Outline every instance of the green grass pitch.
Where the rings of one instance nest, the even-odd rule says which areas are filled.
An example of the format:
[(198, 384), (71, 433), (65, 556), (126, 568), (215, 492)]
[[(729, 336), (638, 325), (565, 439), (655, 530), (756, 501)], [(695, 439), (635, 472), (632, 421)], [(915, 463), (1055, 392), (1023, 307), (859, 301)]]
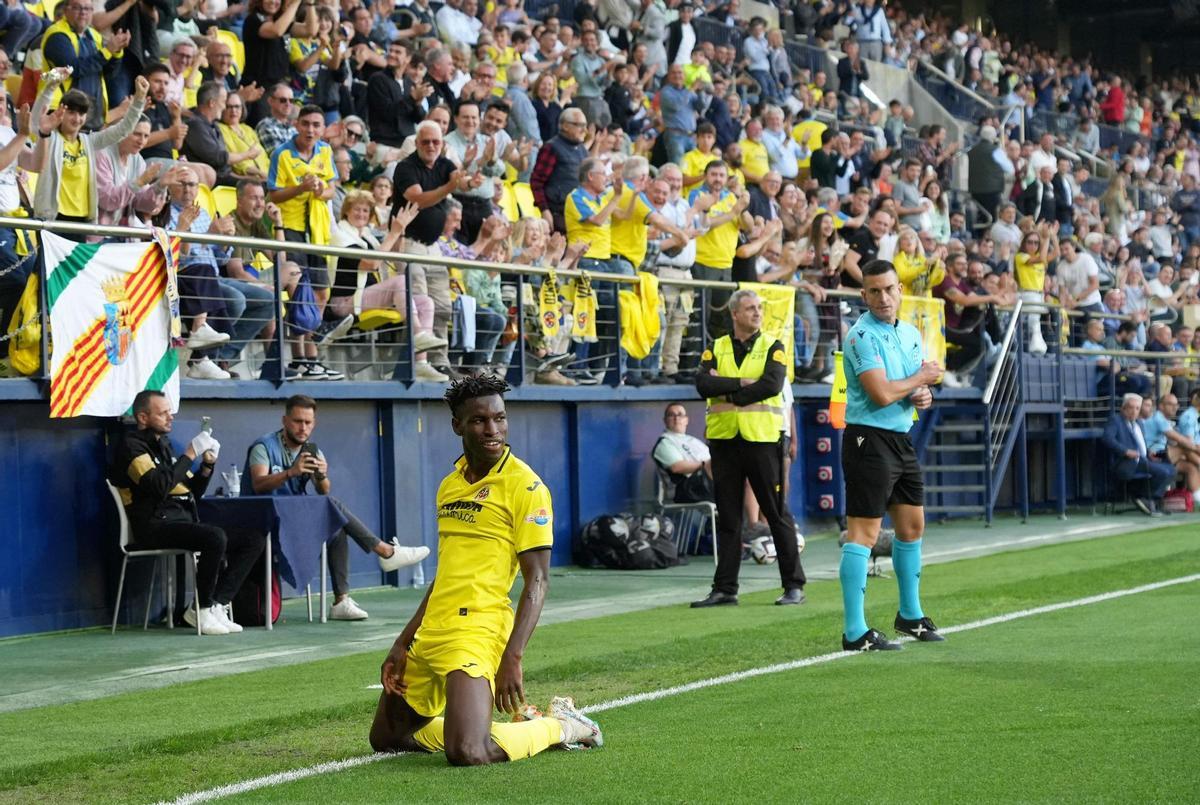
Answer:
[[(450, 769), (441, 756), (405, 755), (342, 772), (260, 789), (224, 800), (242, 802), (823, 802), (1196, 802), (1200, 788), (1200, 581), (953, 634), (944, 645), (909, 645), (900, 653), (852, 657), (609, 710), (597, 715), (607, 737), (604, 749), (573, 753), (549, 752), (528, 761), (480, 769)], [(88, 701), (0, 714), (0, 802), (153, 802), (277, 772), (368, 754), (365, 737), (378, 693), (365, 687), (378, 680), (379, 651)], [(836, 581), (811, 583), (806, 607), (771, 607), (774, 593), (751, 594), (736, 608), (695, 612), (679, 606), (543, 626), (535, 634), (525, 661), (527, 691), (537, 703), (566, 692), (585, 705), (833, 651), (840, 631), (840, 594)], [(933, 566), (922, 577), (925, 608), (943, 627), (1200, 572), (1200, 528), (1190, 525), (1033, 549)], [(868, 621), (889, 632), (895, 609), (895, 581), (872, 579), (868, 592)]]

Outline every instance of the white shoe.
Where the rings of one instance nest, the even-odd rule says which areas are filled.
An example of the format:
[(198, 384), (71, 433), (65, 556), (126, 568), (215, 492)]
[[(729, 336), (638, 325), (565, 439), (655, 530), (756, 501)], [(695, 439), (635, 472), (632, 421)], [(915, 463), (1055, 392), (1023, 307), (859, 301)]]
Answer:
[(349, 596), (346, 597), (332, 606), (329, 619), (349, 621), (364, 620), (368, 618), (368, 613), (356, 604), (356, 602)]
[(187, 376), (191, 379), (216, 380), (227, 380), (231, 378), (230, 374), (224, 370), (220, 369), (210, 358), (206, 357), (196, 362), (188, 369)]
[(414, 380), (422, 382), (444, 383), (449, 381), (449, 377), (433, 368), (428, 361), (419, 361), (415, 363), (414, 372)]
[(418, 353), (437, 349), (438, 348), (448, 346), (448, 340), (435, 336), (432, 332), (428, 332), (415, 333), (412, 339), (414, 351)]
[(958, 389), (969, 387), (969, 384), (963, 382), (963, 380), (955, 373), (950, 371), (946, 371), (943, 376), (942, 380), (942, 384), (945, 388)]
[(1046, 343), (1040, 333), (1036, 332), (1030, 339), (1028, 350), (1030, 354), (1040, 356), (1045, 355), (1048, 350)]
[(576, 707), (571, 697), (554, 697), (550, 704), (550, 715), (561, 723), (563, 738), (561, 744), (568, 750), (603, 746), (603, 735), (597, 723), (585, 715)]
[(186, 343), (186, 347), (193, 350), (207, 347), (227, 342), (230, 337), (228, 334), (219, 332), (206, 323), (197, 328), (192, 331)]
[[(225, 635), (231, 632), (214, 613), (211, 607), (200, 609), (199, 621), (201, 635)], [(184, 621), (191, 627), (196, 628), (196, 614), (194, 605), (187, 609), (184, 615)]]
[(378, 556), (378, 562), (384, 573), (416, 564), (428, 556), (430, 552), (428, 547), (422, 546), (413, 547), (405, 546), (400, 546), (394, 537), (390, 543), (393, 547), (393, 554), (389, 557)]
[(229, 605), (223, 605), (215, 603), (211, 608), (213, 612), (230, 633), (239, 633), (243, 631), (243, 627), (232, 619), (229, 612)]

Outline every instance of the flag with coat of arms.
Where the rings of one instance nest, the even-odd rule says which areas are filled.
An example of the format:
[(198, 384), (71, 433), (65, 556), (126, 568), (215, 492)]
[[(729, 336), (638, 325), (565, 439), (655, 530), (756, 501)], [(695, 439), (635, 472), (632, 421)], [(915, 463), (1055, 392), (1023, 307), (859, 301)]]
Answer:
[(137, 393), (145, 389), (161, 390), (166, 395), (174, 412), (179, 404), (179, 361), (172, 337), (173, 322), (177, 321), (177, 307), (170, 304), (173, 274), (168, 269), (168, 257), (173, 267), (180, 251), (178, 238), (164, 243), (170, 253), (158, 242), (123, 244), (81, 244), (47, 232), (42, 235), (47, 300), (53, 344), (50, 363), (51, 383), (50, 417), (57, 418), (85, 415), (119, 416), (127, 413)]

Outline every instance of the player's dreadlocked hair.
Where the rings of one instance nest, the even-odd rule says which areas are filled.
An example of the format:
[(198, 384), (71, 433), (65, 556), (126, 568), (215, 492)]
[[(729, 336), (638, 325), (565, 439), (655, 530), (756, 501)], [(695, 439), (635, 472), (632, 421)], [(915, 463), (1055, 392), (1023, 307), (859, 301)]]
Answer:
[(496, 395), (501, 396), (511, 389), (509, 384), (503, 379), (490, 374), (473, 374), (453, 382), (446, 391), (444, 398), (454, 416), (457, 416), (458, 409), (466, 400)]

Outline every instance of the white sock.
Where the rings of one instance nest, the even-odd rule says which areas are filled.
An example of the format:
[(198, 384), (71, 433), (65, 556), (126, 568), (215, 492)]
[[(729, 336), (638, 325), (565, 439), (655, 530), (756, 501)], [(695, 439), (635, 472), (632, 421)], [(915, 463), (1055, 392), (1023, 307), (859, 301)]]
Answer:
[(1200, 507), (1200, 489), (1193, 492), (1193, 500), (1196, 505)]

